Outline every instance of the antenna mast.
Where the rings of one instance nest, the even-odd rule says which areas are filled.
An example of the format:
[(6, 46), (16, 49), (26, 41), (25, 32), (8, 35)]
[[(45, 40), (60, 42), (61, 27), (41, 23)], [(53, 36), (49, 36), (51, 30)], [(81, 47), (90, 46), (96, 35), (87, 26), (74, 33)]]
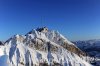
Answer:
[(41, 16), (41, 26), (44, 27), (44, 25), (45, 17), (43, 16)]

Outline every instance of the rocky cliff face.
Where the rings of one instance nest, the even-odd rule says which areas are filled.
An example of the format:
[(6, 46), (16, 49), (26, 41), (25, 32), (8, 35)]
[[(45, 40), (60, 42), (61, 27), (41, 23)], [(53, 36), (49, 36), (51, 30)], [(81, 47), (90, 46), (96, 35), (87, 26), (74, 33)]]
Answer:
[(29, 32), (25, 35), (15, 35), (5, 42), (4, 50), (6, 55), (8, 55), (9, 59), (8, 57), (8, 65), (11, 66), (35, 66), (33, 65), (40, 66), (45, 66), (50, 65), (54, 66), (52, 65), (61, 66), (59, 65), (68, 66), (81, 66), (79, 65), (86, 66), (91, 66), (90, 64), (86, 62), (84, 58), (85, 58), (85, 53), (81, 51), (78, 47), (69, 41), (62, 35), (58, 32), (53, 30), (49, 30), (45, 27), (42, 28), (34, 29)]
[(0, 45), (4, 45), (5, 44), (1, 41), (0, 40)]

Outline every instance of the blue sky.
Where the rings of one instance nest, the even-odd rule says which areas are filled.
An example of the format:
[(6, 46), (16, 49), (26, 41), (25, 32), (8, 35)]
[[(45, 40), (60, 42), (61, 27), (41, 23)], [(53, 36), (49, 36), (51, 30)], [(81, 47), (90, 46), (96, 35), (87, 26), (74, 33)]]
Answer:
[(98, 0), (0, 0), (0, 40), (4, 40), (3, 41), (7, 39), (13, 35), (16, 34), (25, 34), (32, 29), (35, 28), (43, 26), (47, 26), (50, 30), (51, 29), (57, 30), (65, 36), (70, 40), (78, 40), (95, 39), (100, 39), (100, 1)]

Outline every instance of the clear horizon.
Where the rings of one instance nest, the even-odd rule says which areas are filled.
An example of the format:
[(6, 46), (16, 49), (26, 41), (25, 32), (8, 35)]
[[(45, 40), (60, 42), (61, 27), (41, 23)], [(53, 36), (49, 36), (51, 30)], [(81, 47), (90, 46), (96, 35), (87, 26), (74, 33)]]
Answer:
[(0, 40), (3, 41), (7, 40), (7, 39), (16, 34), (22, 34), (24, 35), (32, 29), (36, 29), (38, 27), (46, 26), (50, 29), (56, 30), (59, 31), (59, 32), (70, 40), (74, 41), (75, 40), (83, 40), (96, 39), (100, 39), (100, 6), (100, 1), (98, 0), (41, 0), (43, 1), (39, 0), (1, 0), (0, 3)]

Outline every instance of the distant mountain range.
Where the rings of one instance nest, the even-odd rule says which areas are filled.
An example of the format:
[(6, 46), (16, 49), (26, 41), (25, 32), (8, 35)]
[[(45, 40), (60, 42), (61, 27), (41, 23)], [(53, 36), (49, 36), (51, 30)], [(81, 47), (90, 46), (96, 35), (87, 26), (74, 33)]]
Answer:
[(91, 62), (94, 62), (95, 66), (100, 66), (100, 39), (95, 39), (91, 40), (87, 40), (83, 41), (78, 41), (72, 42), (75, 44), (82, 50), (88, 54), (89, 56), (94, 58), (95, 59)]
[(4, 42), (0, 42), (0, 66), (93, 66), (88, 62), (90, 61), (86, 61), (88, 57), (87, 58), (86, 53), (81, 50), (73, 43), (68, 40), (63, 35), (58, 32), (53, 30), (49, 30), (48, 28), (44, 27), (41, 28), (33, 29), (25, 35), (18, 35), (18, 34), (13, 36), (6, 41)]

